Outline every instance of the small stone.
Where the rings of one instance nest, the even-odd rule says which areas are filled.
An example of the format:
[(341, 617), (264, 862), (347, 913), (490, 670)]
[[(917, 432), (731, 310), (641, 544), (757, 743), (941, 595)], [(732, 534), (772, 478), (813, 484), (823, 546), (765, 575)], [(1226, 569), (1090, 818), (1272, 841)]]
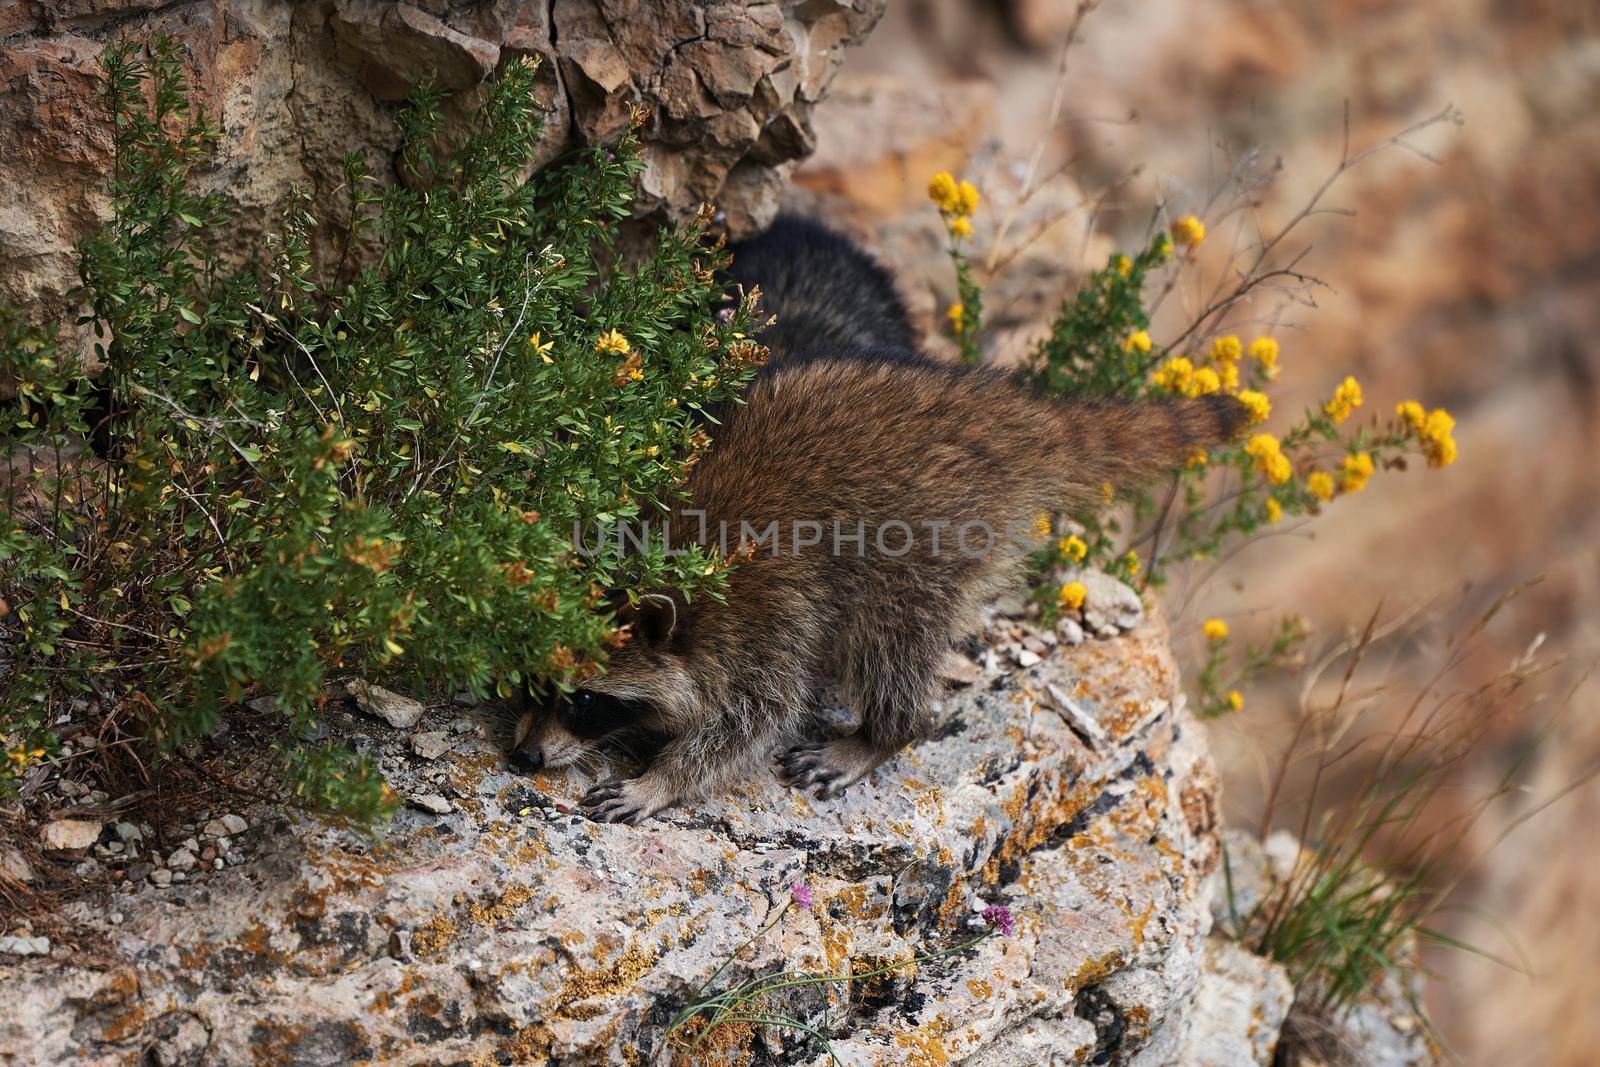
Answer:
[(366, 713), (383, 719), (394, 729), (410, 729), (421, 719), (427, 707), (419, 701), (361, 681), (350, 683), (349, 690), (359, 709)]
[(202, 831), (203, 835), (215, 838), (227, 836), (228, 831), (221, 819), (212, 819), (205, 824)]
[(120, 925), (125, 921), (125, 917), (122, 912), (112, 911), (107, 917), (109, 922), (113, 925)]
[(388, 952), (391, 958), (404, 962), (411, 958), (411, 940), (409, 930), (398, 929), (391, 932), (388, 945)]
[(240, 815), (230, 813), (222, 816), (221, 820), (227, 832), (226, 836), (236, 836), (246, 831), (249, 827), (248, 821)]
[(451, 732), (458, 735), (465, 734), (473, 731), (475, 724), (469, 720), (463, 719), (457, 719), (451, 726)]
[(127, 870), (125, 877), (129, 882), (140, 882), (152, 878), (154, 873), (157, 869), (154, 864), (147, 862), (142, 862), (131, 865)]
[(21, 956), (41, 956), (48, 955), (50, 948), (50, 942), (48, 938), (42, 937), (20, 936), (6, 936), (0, 938), (0, 954), (9, 954)]
[(224, 858), (228, 866), (235, 866), (243, 863), (245, 858), (243, 854), (235, 851), (230, 851), (225, 854)]
[(452, 743), (446, 731), (427, 731), (411, 736), (411, 749), (418, 756), (427, 760), (436, 760), (449, 751)]
[(173, 879), (173, 875), (171, 871), (164, 868), (156, 868), (149, 874), (149, 880), (158, 887), (166, 887), (172, 884)]
[(277, 713), (277, 702), (275, 697), (269, 696), (262, 696), (250, 700), (245, 704), (251, 710), (264, 715), (272, 715)]
[(53, 821), (45, 825), (41, 832), (41, 840), (44, 848), (49, 851), (84, 851), (96, 842), (104, 824), (98, 819), (66, 818)]
[(56, 788), (61, 795), (69, 799), (75, 799), (89, 794), (89, 788), (73, 780), (64, 778), (59, 781)]
[(216, 857), (211, 862), (212, 868), (215, 870), (222, 870), (225, 866), (224, 860), (220, 857)]
[(1015, 657), (1018, 665), (1024, 669), (1030, 668), (1040, 663), (1043, 658), (1038, 654), (1028, 649), (1024, 648), (1019, 650)]
[(120, 821), (115, 824), (114, 831), (119, 839), (125, 842), (138, 842), (143, 840), (144, 835), (140, 828), (130, 822)]
[(423, 794), (410, 798), (413, 805), (426, 811), (440, 815), (452, 812), (454, 808), (450, 801), (438, 794)]
[(183, 871), (191, 869), (196, 865), (197, 859), (195, 853), (186, 847), (181, 847), (168, 857), (167, 866), (174, 871)]
[(1026, 612), (1027, 602), (1022, 595), (1013, 593), (1001, 597), (995, 603), (995, 610), (1000, 615), (1012, 618), (1020, 617)]
[(189, 836), (185, 838), (180, 847), (191, 852), (198, 852), (201, 847), (198, 840), (195, 836)]
[(1058, 621), (1056, 630), (1062, 642), (1069, 646), (1077, 646), (1082, 644), (1084, 640), (1084, 635), (1081, 625), (1075, 620), (1064, 616)]
[(27, 859), (19, 850), (9, 847), (0, 847), (0, 878), (20, 883), (31, 882), (35, 876), (31, 865)]
[(209, 862), (216, 857), (217, 851), (215, 847), (207, 847), (200, 854), (200, 860), (204, 862)]

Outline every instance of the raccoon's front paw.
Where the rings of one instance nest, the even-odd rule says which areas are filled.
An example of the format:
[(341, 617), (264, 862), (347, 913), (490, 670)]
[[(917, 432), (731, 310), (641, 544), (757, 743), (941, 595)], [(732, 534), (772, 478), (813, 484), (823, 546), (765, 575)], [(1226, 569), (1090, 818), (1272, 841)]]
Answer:
[(893, 753), (881, 753), (856, 736), (825, 742), (813, 742), (794, 746), (779, 756), (780, 774), (789, 785), (802, 790), (817, 785), (816, 798), (827, 799), (839, 795), (848, 787), (864, 778)]
[(646, 775), (631, 779), (612, 779), (594, 786), (582, 797), (581, 804), (590, 809), (589, 814), (594, 821), (637, 824), (677, 802), (679, 798), (660, 782)]

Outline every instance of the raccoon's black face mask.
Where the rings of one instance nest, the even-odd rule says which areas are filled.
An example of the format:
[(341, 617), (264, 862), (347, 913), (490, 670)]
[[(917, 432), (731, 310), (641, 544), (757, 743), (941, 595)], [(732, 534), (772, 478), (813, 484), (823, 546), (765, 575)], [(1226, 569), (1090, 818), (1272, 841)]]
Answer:
[(531, 708), (523, 714), (519, 722), (511, 757), (513, 763), (527, 771), (567, 766), (607, 742), (633, 732), (643, 732), (653, 717), (650, 703), (644, 700), (621, 698), (609, 694), (580, 690), (568, 696), (560, 694)]

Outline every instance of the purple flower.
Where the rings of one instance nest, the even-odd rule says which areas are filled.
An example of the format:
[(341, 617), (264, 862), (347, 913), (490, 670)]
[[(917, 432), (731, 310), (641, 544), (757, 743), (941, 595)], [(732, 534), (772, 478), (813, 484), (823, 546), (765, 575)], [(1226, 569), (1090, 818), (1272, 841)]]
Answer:
[(718, 311), (717, 316), (718, 321), (725, 324), (731, 321), (734, 315), (734, 310), (731, 306)]
[(790, 888), (792, 898), (795, 904), (804, 909), (811, 910), (813, 903), (813, 898), (809, 887), (802, 882), (793, 882)]
[(1006, 937), (1012, 936), (1015, 931), (1015, 920), (1008, 908), (998, 904), (987, 907), (981, 914), (983, 921), (992, 929)]

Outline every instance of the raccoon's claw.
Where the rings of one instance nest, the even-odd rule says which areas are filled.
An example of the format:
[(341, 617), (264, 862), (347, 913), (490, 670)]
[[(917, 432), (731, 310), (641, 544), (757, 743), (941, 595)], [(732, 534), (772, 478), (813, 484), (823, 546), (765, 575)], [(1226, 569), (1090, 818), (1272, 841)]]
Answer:
[(813, 742), (794, 746), (779, 756), (780, 774), (789, 785), (803, 790), (814, 786), (818, 787), (814, 795), (818, 799), (828, 799), (840, 795), (847, 788), (868, 775), (884, 758), (871, 751), (866, 744), (851, 737), (835, 741)]
[(594, 786), (586, 792), (581, 801), (593, 821), (637, 824), (669, 806), (676, 798), (666, 796), (657, 784), (640, 777), (632, 779), (612, 779)]

